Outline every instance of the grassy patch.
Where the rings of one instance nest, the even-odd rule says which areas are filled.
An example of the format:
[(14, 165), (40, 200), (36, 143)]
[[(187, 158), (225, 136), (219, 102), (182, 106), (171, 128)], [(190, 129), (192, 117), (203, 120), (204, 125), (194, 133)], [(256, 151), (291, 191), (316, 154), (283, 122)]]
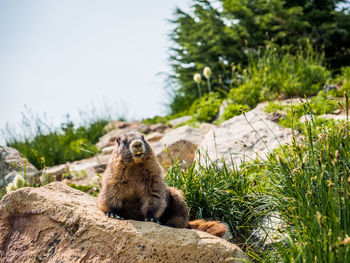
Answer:
[(21, 152), (36, 168), (41, 169), (47, 166), (51, 166), (85, 158), (92, 156), (98, 152), (98, 148), (94, 145), (105, 132), (104, 128), (108, 121), (106, 120), (96, 120), (86, 125), (75, 128), (72, 122), (63, 123), (60, 129), (45, 133), (41, 131), (41, 127), (37, 127), (37, 134), (32, 138), (28, 138), (21, 139), (14, 137), (10, 138), (7, 142), (7, 146), (15, 148)]
[[(278, 123), (282, 126), (296, 129), (301, 130), (305, 130), (305, 124), (301, 123), (300, 118), (305, 115), (309, 115), (318, 116), (323, 114), (332, 113), (337, 109), (339, 109), (344, 106), (340, 106), (339, 102), (328, 96), (322, 91), (320, 91), (317, 96), (311, 98), (307, 100), (307, 103), (300, 103), (289, 105), (283, 105), (277, 102), (269, 102), (265, 108), (265, 112), (269, 113), (273, 112), (281, 114), (282, 116)], [(329, 122), (333, 122), (330, 119)]]
[(248, 165), (239, 171), (229, 169), (224, 162), (218, 164), (212, 163), (208, 163), (204, 165), (194, 163), (192, 166), (185, 170), (181, 169), (179, 165), (175, 164), (167, 170), (166, 182), (169, 186), (173, 186), (182, 190), (185, 196), (186, 202), (190, 210), (190, 215), (191, 219), (203, 218), (214, 220), (219, 220), (228, 223), (231, 227), (235, 242), (240, 244), (248, 250), (249, 244), (244, 242), (258, 219), (263, 216), (267, 208), (262, 208), (266, 204), (264, 199), (261, 194), (264, 190), (262, 187), (264, 183), (258, 184), (257, 182), (266, 180), (260, 177), (261, 173), (256, 172), (262, 169), (255, 164)]
[(265, 52), (261, 57), (251, 57), (247, 70), (242, 74), (244, 75), (242, 84), (236, 88), (230, 90), (229, 97), (234, 103), (247, 105), (252, 108), (261, 101), (275, 100), (279, 97), (299, 97), (315, 95), (318, 92), (331, 76), (330, 72), (322, 66), (323, 60), (322, 56), (315, 54), (311, 51), (304, 53), (301, 52), (295, 55), (287, 54), (281, 55), (271, 49)]
[[(275, 208), (282, 217), (286, 225), (283, 233), (284, 243), (276, 246), (277, 253), (284, 262), (348, 262), (350, 258), (349, 238), (350, 234), (350, 201), (348, 197), (350, 193), (350, 127), (348, 123), (343, 123), (343, 125), (325, 126), (316, 127), (313, 123), (309, 123), (307, 129), (307, 136), (300, 142), (295, 142), (271, 159), (266, 171), (268, 176), (277, 184), (272, 196), (275, 201)], [(278, 262), (277, 258), (270, 261)]]

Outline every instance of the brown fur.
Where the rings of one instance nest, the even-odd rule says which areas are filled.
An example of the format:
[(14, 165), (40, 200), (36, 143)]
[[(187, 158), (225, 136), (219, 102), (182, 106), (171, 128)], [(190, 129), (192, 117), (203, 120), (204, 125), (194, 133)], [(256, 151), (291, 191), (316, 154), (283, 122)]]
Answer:
[(200, 220), (189, 222), (188, 211), (182, 192), (178, 189), (166, 186), (163, 177), (163, 171), (152, 149), (140, 134), (133, 133), (128, 133), (117, 139), (117, 143), (102, 179), (102, 188), (97, 200), (97, 206), (104, 212), (110, 216), (126, 219), (145, 220), (159, 222), (164, 225), (179, 228), (191, 228), (201, 230), (217, 236), (222, 236), (226, 230), (226, 226), (215, 221), (207, 222)]
[(199, 220), (196, 220), (189, 222), (189, 225), (191, 229), (195, 229), (203, 231), (216, 236), (221, 237), (227, 232), (227, 227), (223, 224), (218, 221), (206, 221), (201, 219), (197, 219)]

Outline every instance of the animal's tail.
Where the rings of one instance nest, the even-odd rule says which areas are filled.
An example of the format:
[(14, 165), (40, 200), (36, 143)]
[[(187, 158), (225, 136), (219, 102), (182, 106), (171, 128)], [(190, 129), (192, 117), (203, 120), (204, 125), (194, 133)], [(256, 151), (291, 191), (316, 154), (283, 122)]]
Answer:
[(218, 221), (207, 221), (200, 219), (192, 221), (189, 222), (189, 228), (194, 229), (200, 230), (216, 236), (221, 237), (227, 232), (227, 226), (222, 223), (221, 223)]

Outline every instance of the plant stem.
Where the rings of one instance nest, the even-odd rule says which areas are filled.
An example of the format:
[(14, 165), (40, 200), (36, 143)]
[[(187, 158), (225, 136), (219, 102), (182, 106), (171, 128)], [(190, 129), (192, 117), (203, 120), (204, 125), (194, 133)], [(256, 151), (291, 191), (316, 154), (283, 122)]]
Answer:
[(201, 92), (200, 83), (197, 83), (198, 93), (200, 98), (202, 96)]
[(345, 93), (345, 97), (346, 101), (345, 99), (346, 105), (346, 119), (348, 122), (348, 117), (349, 103), (349, 96), (348, 92)]
[(210, 78), (207, 78), (208, 90), (209, 94), (211, 91)]

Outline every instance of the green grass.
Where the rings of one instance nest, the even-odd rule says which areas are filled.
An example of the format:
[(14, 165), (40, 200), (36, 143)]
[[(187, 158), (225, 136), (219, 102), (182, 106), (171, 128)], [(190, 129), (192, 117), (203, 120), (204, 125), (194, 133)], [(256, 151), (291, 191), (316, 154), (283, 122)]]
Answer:
[(278, 54), (278, 52), (268, 48), (260, 57), (251, 57), (246, 73), (245, 71), (242, 84), (236, 88), (233, 88), (230, 92), (229, 97), (234, 103), (247, 105), (252, 108), (261, 101), (267, 101), (276, 99), (279, 97), (301, 97), (315, 95), (330, 78), (331, 74), (323, 65), (323, 57), (310, 50), (306, 52), (300, 52), (295, 55), (287, 54)]
[[(317, 121), (313, 116), (312, 121), (304, 125), (301, 135), (297, 140), (295, 137), (292, 144), (278, 148), (271, 152), (267, 161), (259, 161), (243, 164), (239, 169), (229, 169), (225, 163), (216, 164), (209, 162), (205, 165), (195, 164), (184, 171), (179, 165), (175, 165), (168, 169), (166, 180), (169, 185), (177, 187), (183, 191), (190, 210), (191, 218), (200, 218), (220, 220), (228, 223), (233, 231), (235, 243), (242, 247), (254, 262), (345, 262), (350, 261), (350, 124), (345, 122), (325, 121)], [(261, 242), (257, 242), (250, 237), (251, 230), (260, 228), (259, 221), (270, 214), (280, 214), (284, 223), (280, 231), (281, 241), (271, 244), (267, 250)], [(300, 111), (300, 116), (307, 114), (316, 115), (333, 111), (338, 104), (331, 99), (328, 105), (328, 100), (321, 91), (318, 96), (298, 106)], [(284, 106), (278, 105), (271, 108), (275, 110), (285, 110)]]
[(261, 181), (266, 182), (261, 173), (259, 172), (261, 168), (259, 164), (248, 164), (239, 170), (233, 169), (229, 169), (224, 162), (217, 163), (209, 162), (204, 165), (195, 163), (187, 169), (182, 169), (179, 164), (175, 164), (167, 170), (166, 182), (169, 186), (173, 186), (183, 191), (190, 213), (191, 219), (203, 218), (209, 220), (219, 220), (228, 223), (232, 231), (235, 243), (240, 245), (250, 256), (256, 257), (255, 252), (250, 249), (251, 244), (246, 241), (249, 236), (250, 231), (255, 227), (258, 219), (263, 217), (268, 210), (267, 201), (261, 193), (264, 192), (264, 183), (257, 183)]
[[(333, 113), (336, 109), (340, 109), (344, 106), (338, 101), (333, 99), (332, 96), (329, 96), (322, 91), (320, 91), (317, 96), (312, 97), (308, 99), (304, 99), (307, 103), (300, 102), (295, 104), (289, 105), (291, 104), (282, 105), (281, 103), (272, 101), (268, 103), (264, 110), (268, 113), (272, 113), (273, 112), (281, 114), (283, 117), (279, 120), (278, 124), (285, 127), (290, 128), (296, 129), (300, 131), (304, 131), (306, 127), (304, 123), (301, 123), (300, 118), (306, 114), (316, 116), (329, 113)], [(332, 120), (328, 120), (328, 122), (332, 122)], [(304, 108), (307, 104), (307, 109)], [(319, 122), (323, 122), (320, 119)]]
[(5, 194), (6, 194), (6, 190), (5, 187), (0, 187), (0, 201)]
[[(232, 67), (232, 71), (230, 85), (225, 88), (219, 87), (212, 87), (217, 91), (192, 100), (192, 105), (186, 109), (186, 114), (192, 115), (194, 121), (203, 122), (211, 122), (215, 120), (222, 101), (226, 100), (229, 104), (222, 117), (217, 123), (224, 121), (239, 114), (241, 110), (238, 108), (249, 109), (253, 109), (259, 102), (296, 97), (302, 98), (317, 95), (323, 88), (324, 84), (336, 83), (344, 86), (333, 94), (337, 96), (343, 96), (345, 91), (350, 89), (349, 68), (343, 68), (341, 73), (336, 79), (332, 79), (331, 73), (324, 65), (324, 60), (323, 55), (313, 51), (310, 47), (299, 51), (294, 54), (284, 51), (277, 51), (271, 47), (265, 50), (261, 50), (256, 54), (250, 56), (249, 63), (244, 69), (239, 65)], [(153, 123), (157, 121), (166, 122), (173, 116), (157, 117), (145, 120), (145, 123)], [(221, 77), (213, 75), (212, 78), (219, 78)]]
[(88, 194), (95, 197), (99, 194), (99, 188), (98, 186), (86, 185), (81, 185), (69, 184), (69, 186), (75, 189), (79, 190)]
[(350, 126), (347, 122), (339, 125), (316, 127), (313, 123), (309, 123), (307, 135), (301, 142), (295, 142), (270, 160), (265, 174), (275, 182), (275, 191), (270, 195), (274, 198), (275, 209), (281, 216), (286, 224), (283, 234), (285, 238), (284, 243), (275, 245), (276, 255), (280, 255), (277, 261), (269, 257), (269, 261), (279, 262), (281, 259), (285, 262), (350, 262), (350, 249), (348, 239), (350, 235), (350, 136), (349, 130)]
[(94, 145), (102, 135), (106, 132), (104, 129), (105, 125), (110, 121), (107, 120), (96, 120), (86, 125), (75, 128), (72, 122), (63, 123), (59, 130), (50, 131), (49, 133), (42, 133), (39, 126), (38, 131), (34, 138), (28, 138), (20, 139), (13, 137), (6, 142), (7, 146), (15, 148), (20, 151), (23, 155), (27, 157), (28, 161), (33, 164), (36, 168), (41, 169), (47, 166), (51, 166), (85, 158), (92, 156), (98, 152), (98, 148)]

